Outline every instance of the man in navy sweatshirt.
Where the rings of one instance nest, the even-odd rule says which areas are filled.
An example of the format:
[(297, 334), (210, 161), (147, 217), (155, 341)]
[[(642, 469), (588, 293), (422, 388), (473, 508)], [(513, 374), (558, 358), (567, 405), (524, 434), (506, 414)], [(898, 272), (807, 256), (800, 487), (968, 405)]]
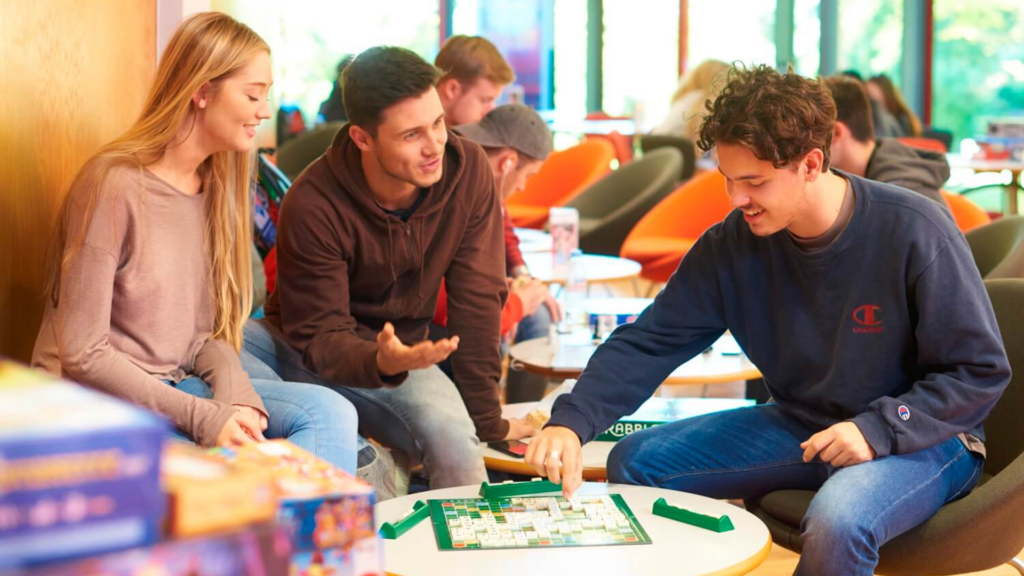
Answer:
[(608, 460), (609, 481), (686, 491), (716, 498), (750, 498), (780, 489), (818, 489), (801, 527), (803, 549), (797, 575), (871, 575), (882, 544), (925, 521), (943, 505), (968, 493), (978, 481), (984, 456), (982, 423), (1010, 379), (1010, 370), (989, 300), (965, 239), (938, 204), (918, 194), (829, 169), (830, 144), (837, 111), (825, 83), (763, 67), (734, 70), (701, 129), (699, 145), (705, 152), (715, 146), (734, 211), (700, 238), (654, 303), (634, 324), (621, 327), (595, 353), (572, 393), (557, 399), (546, 429), (530, 445), (526, 460), (570, 494), (581, 484), (581, 446), (646, 400), (673, 369), (701, 353), (728, 329), (764, 375), (773, 403), (683, 420), (634, 433), (618, 443)]

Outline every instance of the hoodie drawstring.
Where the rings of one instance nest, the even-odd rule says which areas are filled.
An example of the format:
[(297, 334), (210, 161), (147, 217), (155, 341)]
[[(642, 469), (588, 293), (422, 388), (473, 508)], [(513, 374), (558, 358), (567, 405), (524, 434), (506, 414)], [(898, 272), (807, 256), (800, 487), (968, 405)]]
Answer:
[[(424, 273), (425, 261), (420, 261), (417, 290), (417, 295), (421, 303), (425, 299), (422, 292), (422, 288), (424, 283)], [(417, 250), (423, 255), (425, 260), (425, 254), (422, 247), (423, 243), (422, 236), (423, 238), (422, 224), (419, 228), (417, 242)]]
[(393, 282), (397, 284), (397, 275), (395, 270), (393, 254), (394, 246), (392, 230), (391, 218), (386, 216), (384, 217), (387, 224), (388, 231), (389, 245), (387, 256), (388, 261), (393, 280)]

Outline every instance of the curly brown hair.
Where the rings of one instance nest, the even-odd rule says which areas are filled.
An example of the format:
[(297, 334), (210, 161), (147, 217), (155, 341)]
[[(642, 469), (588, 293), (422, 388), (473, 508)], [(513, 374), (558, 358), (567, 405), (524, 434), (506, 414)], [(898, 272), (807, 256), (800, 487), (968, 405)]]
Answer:
[(823, 170), (828, 168), (836, 110), (831, 92), (822, 79), (814, 80), (800, 76), (789, 69), (785, 75), (766, 65), (759, 65), (749, 69), (741, 65), (729, 70), (725, 85), (714, 102), (706, 105), (709, 113), (701, 127), (697, 144), (706, 153), (718, 143), (737, 144), (748, 147), (758, 159), (771, 162), (775, 168), (783, 168), (816, 148), (823, 152)]

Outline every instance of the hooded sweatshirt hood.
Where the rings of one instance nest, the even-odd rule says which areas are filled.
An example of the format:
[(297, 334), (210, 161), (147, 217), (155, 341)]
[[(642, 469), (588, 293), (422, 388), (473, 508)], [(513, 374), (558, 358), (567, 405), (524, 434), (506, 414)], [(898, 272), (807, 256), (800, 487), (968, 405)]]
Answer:
[(950, 177), (950, 167), (944, 154), (936, 151), (913, 148), (891, 138), (881, 138), (876, 143), (876, 147), (867, 165), (865, 178), (902, 187), (914, 191), (935, 201), (945, 207), (946, 203), (940, 192), (942, 186)]

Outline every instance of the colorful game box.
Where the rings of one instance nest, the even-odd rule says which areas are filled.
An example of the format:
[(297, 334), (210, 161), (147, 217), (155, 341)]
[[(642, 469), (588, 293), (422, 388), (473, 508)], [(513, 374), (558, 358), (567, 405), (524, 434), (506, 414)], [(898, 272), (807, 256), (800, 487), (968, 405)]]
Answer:
[(291, 545), (286, 529), (270, 524), (262, 524), (238, 531), (211, 537), (164, 542), (151, 547), (134, 549), (90, 558), (69, 564), (54, 566), (31, 572), (31, 576), (271, 576), (287, 575), (289, 568)]
[(195, 446), (181, 442), (167, 442), (162, 461), (162, 475), (163, 487), (168, 497), (165, 536), (175, 538), (187, 538), (237, 529), (253, 524), (269, 522), (275, 518), (278, 507), (277, 491), (272, 470), (251, 466), (244, 468), (224, 461)]
[(164, 503), (159, 480), (161, 450), (168, 425), (156, 416), (137, 407), (69, 382), (58, 380), (13, 363), (0, 361), (0, 570), (57, 561), (151, 544), (157, 540)]
[(370, 576), (383, 574), (382, 546), (374, 525), (373, 507), (375, 494), (369, 485), (283, 440), (274, 440), (246, 446), (236, 451), (217, 449), (213, 451), (242, 468), (254, 467), (272, 471), (279, 496), (278, 522), (287, 528), (292, 537), (293, 551), (291, 571), (292, 576)]
[(613, 426), (596, 437), (595, 441), (607, 441), (616, 442), (631, 433), (662, 424), (696, 416), (753, 405), (755, 400), (716, 398), (666, 398), (654, 397), (646, 401), (634, 414), (620, 418)]
[(431, 517), (439, 550), (474, 550), (504, 548), (536, 548), (649, 544), (651, 540), (620, 495), (576, 496), (568, 500), (560, 496), (520, 497), (489, 499), (430, 500)]

